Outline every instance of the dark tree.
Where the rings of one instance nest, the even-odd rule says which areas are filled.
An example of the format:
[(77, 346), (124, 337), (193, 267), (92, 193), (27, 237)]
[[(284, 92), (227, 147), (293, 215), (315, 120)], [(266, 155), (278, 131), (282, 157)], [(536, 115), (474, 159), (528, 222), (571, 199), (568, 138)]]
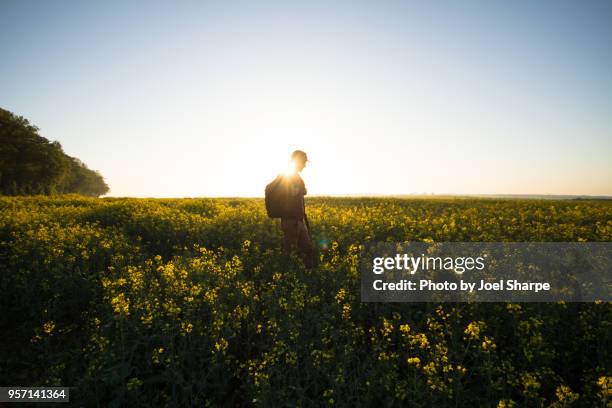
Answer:
[(9, 195), (28, 195), (41, 194), (48, 195), (60, 193), (76, 193), (91, 196), (98, 196), (106, 193), (109, 189), (103, 178), (98, 172), (91, 170), (79, 160), (69, 156), (64, 153), (60, 143), (56, 141), (52, 142), (38, 134), (39, 129), (31, 124), (27, 119), (0, 108), (0, 194)]

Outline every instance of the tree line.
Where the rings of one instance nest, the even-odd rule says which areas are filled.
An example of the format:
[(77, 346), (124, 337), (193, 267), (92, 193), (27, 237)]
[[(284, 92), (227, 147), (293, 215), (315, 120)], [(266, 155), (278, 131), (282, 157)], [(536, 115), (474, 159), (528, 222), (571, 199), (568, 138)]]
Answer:
[(33, 125), (25, 118), (0, 108), (0, 195), (47, 195), (67, 193), (76, 193), (88, 196), (99, 196), (108, 192), (109, 188), (101, 174), (88, 168), (86, 164), (77, 158), (66, 155), (58, 141), (51, 141), (39, 135), (39, 128)]

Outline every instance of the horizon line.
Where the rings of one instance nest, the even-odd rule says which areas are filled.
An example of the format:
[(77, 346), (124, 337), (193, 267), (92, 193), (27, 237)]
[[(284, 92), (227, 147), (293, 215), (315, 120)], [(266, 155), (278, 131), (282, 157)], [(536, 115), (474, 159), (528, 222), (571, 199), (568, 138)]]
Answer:
[[(561, 200), (566, 199), (595, 199), (612, 200), (612, 195), (569, 194), (536, 194), (502, 193), (499, 194), (491, 193), (457, 194), (441, 193), (408, 193), (392, 194), (370, 193), (357, 193), (353, 194), (309, 194), (304, 198), (323, 198), (327, 197), (334, 198), (430, 198), (434, 197), (438, 198), (451, 197), (484, 198), (547, 199), (557, 199)], [(129, 198), (152, 199), (196, 199), (200, 198), (217, 199), (264, 199), (263, 195), (251, 196), (208, 196), (204, 195), (200, 196), (137, 196), (115, 195), (104, 195), (97, 198)]]

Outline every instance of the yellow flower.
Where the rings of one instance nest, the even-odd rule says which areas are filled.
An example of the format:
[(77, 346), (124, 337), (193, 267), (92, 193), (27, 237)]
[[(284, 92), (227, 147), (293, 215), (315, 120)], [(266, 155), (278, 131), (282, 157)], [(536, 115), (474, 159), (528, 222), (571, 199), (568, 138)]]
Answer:
[(612, 377), (608, 376), (602, 376), (598, 378), (597, 383), (600, 389), (600, 394), (604, 400), (606, 400), (610, 398), (612, 398)]
[(43, 332), (49, 335), (52, 333), (55, 327), (55, 323), (52, 321), (48, 321), (43, 324)]
[(387, 337), (392, 332), (394, 328), (392, 323), (386, 319), (384, 317), (383, 319), (383, 327), (382, 331), (383, 337)]
[(427, 375), (431, 376), (435, 375), (437, 371), (435, 363), (432, 361), (424, 366), (423, 369), (423, 370)]
[(350, 304), (345, 304), (343, 305), (342, 314), (342, 318), (345, 320), (350, 320), (351, 308)]
[(414, 346), (418, 346), (423, 349), (426, 349), (430, 347), (430, 345), (429, 341), (427, 337), (424, 333), (418, 333), (410, 337), (410, 344)]
[(343, 288), (341, 288), (338, 292), (335, 297), (335, 299), (337, 303), (341, 303), (344, 302), (346, 295), (346, 290)]
[(533, 397), (537, 396), (537, 391), (540, 389), (541, 385), (537, 379), (533, 374), (529, 373), (525, 373), (522, 375), (523, 391), (524, 395), (528, 397)]
[(129, 303), (124, 294), (122, 293), (121, 293), (111, 299), (111, 305), (113, 306), (115, 313), (119, 314), (120, 316), (124, 316), (129, 314)]
[(407, 358), (407, 363), (413, 365), (417, 366), (415, 367), (420, 367), (421, 363), (421, 361), (419, 357), (411, 357)]
[(556, 390), (555, 395), (556, 395), (559, 402), (562, 402), (566, 404), (570, 404), (577, 400), (579, 396), (577, 393), (572, 392), (571, 388), (568, 386), (564, 385), (560, 385)]
[(483, 341), (482, 344), (482, 349), (485, 351), (495, 350), (496, 348), (496, 344), (487, 336), (485, 336)]
[(475, 339), (475, 340), (479, 339), (481, 330), (483, 330), (485, 326), (486, 326), (484, 322), (480, 321), (477, 322), (475, 321), (469, 323), (464, 332), (468, 337), (470, 339)]
[(216, 341), (214, 348), (216, 349), (212, 352), (219, 352), (224, 353), (227, 348), (229, 344), (224, 338), (219, 338), (221, 339), (217, 342)]

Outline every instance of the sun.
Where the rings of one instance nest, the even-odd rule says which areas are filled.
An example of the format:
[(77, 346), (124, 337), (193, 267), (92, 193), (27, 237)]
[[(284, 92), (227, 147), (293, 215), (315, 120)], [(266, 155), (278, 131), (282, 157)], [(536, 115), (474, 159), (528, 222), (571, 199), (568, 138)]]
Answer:
[(296, 170), (296, 165), (294, 161), (290, 161), (287, 165), (284, 172), (283, 173), (285, 177), (289, 177), (294, 174), (295, 174)]

